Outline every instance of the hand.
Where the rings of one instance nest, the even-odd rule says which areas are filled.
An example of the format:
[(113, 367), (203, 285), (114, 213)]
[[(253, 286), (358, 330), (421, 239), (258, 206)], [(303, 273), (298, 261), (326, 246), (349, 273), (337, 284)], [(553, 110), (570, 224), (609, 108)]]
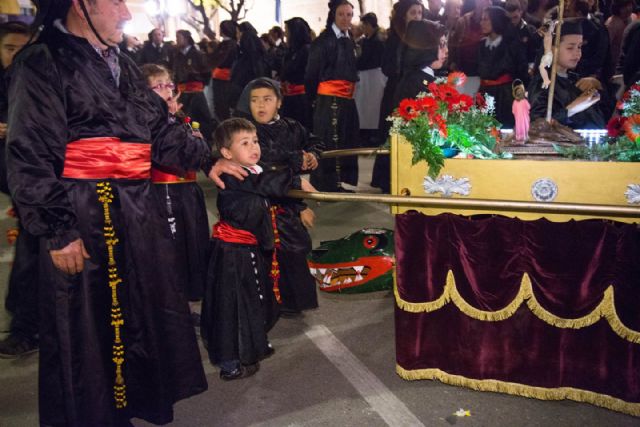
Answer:
[(7, 124), (5, 123), (0, 122), (0, 139), (5, 139), (7, 134)]
[(63, 272), (70, 275), (76, 274), (82, 272), (84, 267), (84, 260), (90, 258), (84, 246), (82, 239), (77, 239), (61, 249), (57, 250), (49, 250), (54, 266)]
[(312, 209), (308, 208), (306, 208), (306, 209), (300, 212), (300, 218), (303, 224), (306, 228), (313, 228), (315, 220), (315, 214)]
[(179, 92), (168, 100), (167, 99), (167, 104), (169, 111), (170, 114), (174, 114), (174, 115), (181, 109), (182, 109), (183, 105), (182, 103), (178, 103), (178, 100), (181, 95), (181, 92)]
[(303, 159), (302, 170), (315, 170), (318, 166), (318, 161), (315, 155), (312, 153), (304, 152), (303, 150)]
[(226, 159), (218, 159), (210, 171), (208, 175), (220, 189), (225, 189), (225, 186), (223, 182), (220, 178), (221, 175), (225, 173), (231, 175), (240, 180), (244, 180), (245, 177), (248, 176), (248, 172), (246, 170), (236, 163)]
[(198, 138), (203, 139), (204, 139), (203, 136), (199, 130), (193, 130), (192, 133), (192, 135)]
[(589, 90), (578, 97), (566, 107), (568, 118), (587, 109), (599, 101), (600, 97), (599, 93), (595, 90)]
[(310, 184), (310, 182), (303, 178), (301, 178), (301, 189), (302, 191), (311, 192), (317, 192), (317, 191), (314, 186)]
[(581, 79), (574, 85), (582, 91), (582, 92), (586, 92), (591, 90), (595, 90), (602, 91), (603, 89), (601, 82), (597, 79), (592, 77), (586, 77)]

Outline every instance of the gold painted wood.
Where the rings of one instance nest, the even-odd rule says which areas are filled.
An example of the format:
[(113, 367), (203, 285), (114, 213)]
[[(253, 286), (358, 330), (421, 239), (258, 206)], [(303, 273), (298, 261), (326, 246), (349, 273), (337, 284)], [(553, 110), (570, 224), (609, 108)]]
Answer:
[[(640, 184), (640, 164), (621, 162), (593, 162), (562, 160), (503, 160), (447, 159), (439, 176), (450, 175), (457, 179), (468, 178), (472, 187), (469, 196), (451, 196), (457, 198), (531, 202), (535, 201), (531, 193), (531, 188), (536, 179), (547, 178), (553, 180), (559, 189), (555, 201), (547, 203), (566, 203), (604, 205), (627, 207), (640, 207), (629, 204), (625, 196), (629, 184)], [(392, 136), (391, 151), (392, 195), (401, 195), (401, 190), (408, 189), (412, 196), (442, 198), (441, 194), (427, 194), (422, 186), (428, 170), (425, 161), (411, 166), (412, 152), (411, 144), (400, 142), (400, 137)], [(392, 205), (392, 213), (397, 214), (413, 209), (429, 215), (435, 215), (446, 212), (463, 215), (491, 213), (528, 220), (538, 219), (543, 217), (553, 221), (561, 221), (602, 218), (631, 223), (640, 223), (640, 214), (632, 213), (615, 217), (535, 212), (515, 212), (511, 210), (480, 210), (443, 207), (425, 207), (401, 205)]]

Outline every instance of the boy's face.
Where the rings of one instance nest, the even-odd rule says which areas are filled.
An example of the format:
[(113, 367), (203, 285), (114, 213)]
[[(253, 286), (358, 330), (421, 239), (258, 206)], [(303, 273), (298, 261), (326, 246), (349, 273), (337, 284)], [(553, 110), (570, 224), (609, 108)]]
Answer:
[(172, 81), (167, 73), (163, 73), (157, 75), (151, 76), (148, 80), (148, 84), (150, 88), (166, 101), (172, 100), (174, 85)]
[(28, 41), (29, 37), (27, 35), (15, 33), (9, 33), (4, 36), (0, 42), (0, 59), (3, 70), (4, 69), (8, 68), (12, 62), (15, 55), (19, 50), (23, 48)]
[(581, 58), (582, 52), (583, 35), (570, 34), (562, 37), (559, 48), (558, 61), (558, 66), (568, 70), (573, 69), (576, 67)]
[(281, 103), (273, 89), (265, 88), (258, 88), (252, 90), (250, 96), (250, 108), (253, 119), (260, 124), (266, 124), (272, 121), (275, 117), (281, 105)]
[(260, 147), (256, 133), (249, 131), (240, 131), (233, 134), (231, 146), (228, 148), (223, 148), (219, 151), (225, 159), (233, 161), (245, 167), (255, 166), (260, 159), (261, 153)]

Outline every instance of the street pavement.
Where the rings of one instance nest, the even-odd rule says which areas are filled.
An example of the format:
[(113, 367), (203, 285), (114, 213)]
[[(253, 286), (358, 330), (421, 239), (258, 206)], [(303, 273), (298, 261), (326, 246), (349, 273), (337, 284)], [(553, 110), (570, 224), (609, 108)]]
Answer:
[[(219, 379), (217, 369), (209, 364), (201, 347), (209, 388), (206, 392), (175, 404), (175, 427), (221, 426), (307, 426), (448, 426), (454, 424), (464, 427), (481, 426), (617, 427), (640, 426), (640, 419), (585, 404), (568, 401), (543, 401), (494, 393), (484, 393), (431, 381), (406, 381), (395, 375), (394, 301), (392, 292), (383, 291), (369, 294), (349, 295), (319, 294), (320, 307), (297, 319), (281, 319), (269, 335), (276, 350), (275, 355), (261, 363), (261, 370), (252, 377), (237, 381), (225, 382)], [(0, 360), (0, 427), (20, 427), (37, 426), (37, 368), (38, 356), (35, 354), (19, 360)], [(311, 204), (317, 215), (316, 226), (311, 232), (315, 247), (321, 240), (335, 239), (367, 226), (393, 228), (393, 219), (385, 205), (340, 202)], [(4, 295), (13, 251), (2, 237), (0, 241), (0, 295)], [(215, 219), (215, 187), (203, 181), (211, 222)], [(0, 233), (15, 221), (4, 216), (9, 200), (3, 196), (0, 200)], [(361, 158), (361, 183), (370, 182), (372, 158)], [(9, 316), (0, 308), (0, 331), (7, 331)], [(460, 408), (470, 411), (471, 417), (457, 418), (451, 416)], [(133, 420), (136, 426), (151, 426), (143, 420)], [(375, 191), (362, 183), (358, 191)]]

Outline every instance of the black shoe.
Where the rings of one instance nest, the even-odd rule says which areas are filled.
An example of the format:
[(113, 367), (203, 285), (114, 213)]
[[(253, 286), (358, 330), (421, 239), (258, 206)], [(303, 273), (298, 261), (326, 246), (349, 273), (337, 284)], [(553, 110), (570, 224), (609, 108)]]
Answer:
[(232, 371), (228, 371), (220, 370), (220, 378), (223, 380), (228, 381), (245, 378), (254, 375), (259, 369), (259, 363), (248, 365), (241, 365), (237, 368)]
[(338, 186), (336, 191), (342, 193), (355, 193), (355, 191), (347, 189), (341, 186)]
[(280, 309), (280, 317), (290, 319), (300, 318), (303, 317), (303, 313), (301, 311), (297, 310), (284, 309)]
[(271, 345), (269, 342), (267, 350), (264, 356), (263, 355), (263, 359), (265, 359), (269, 358), (274, 355), (276, 351), (275, 350)]
[(13, 359), (29, 355), (38, 351), (38, 344), (32, 340), (15, 335), (11, 335), (3, 341), (0, 341), (0, 358)]

